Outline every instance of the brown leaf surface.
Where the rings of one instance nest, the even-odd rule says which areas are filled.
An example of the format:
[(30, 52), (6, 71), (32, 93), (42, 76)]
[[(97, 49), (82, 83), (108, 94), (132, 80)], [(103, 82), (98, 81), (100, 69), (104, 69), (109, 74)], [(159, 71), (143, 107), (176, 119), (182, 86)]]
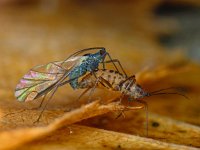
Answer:
[[(6, 132), (1, 132), (0, 137), (0, 141), (5, 144), (0, 145), (0, 149), (14, 148), (23, 144), (30, 141), (34, 140), (51, 133), (57, 129), (61, 128), (60, 127), (72, 124), (88, 118), (103, 114), (108, 112), (111, 111), (121, 110), (125, 109), (125, 106), (121, 105), (120, 106), (118, 102), (107, 104), (109, 105), (101, 105), (100, 106), (99, 101), (96, 101), (92, 103), (84, 106), (79, 109), (67, 113), (47, 126), (45, 127), (36, 127), (14, 130), (13, 130)], [(10, 124), (15, 123), (13, 122), (17, 123), (17, 120), (12, 121), (12, 123), (9, 119), (8, 121)], [(6, 116), (6, 119), (3, 120), (5, 123), (9, 116)], [(29, 111), (30, 116), (34, 112)], [(138, 109), (134, 107), (129, 109)], [(22, 122), (25, 124), (28, 122), (24, 121)], [(5, 124), (1, 124), (1, 126), (6, 126)], [(9, 124), (8, 123), (7, 128), (9, 128)], [(41, 120), (40, 123), (44, 123)]]
[[(111, 114), (89, 120), (82, 122), (84, 124), (95, 127), (129, 134), (134, 134), (145, 135), (145, 129), (140, 125), (145, 123), (145, 117), (138, 113), (130, 111), (126, 113), (126, 117), (123, 119), (115, 119), (116, 115), (113, 116), (113, 111), (120, 110), (124, 110), (124, 105), (120, 105), (117, 103), (110, 103), (106, 105), (98, 104), (100, 102), (96, 101), (90, 104), (84, 105), (80, 109), (76, 109), (72, 111), (67, 113), (61, 117), (49, 124), (53, 119), (59, 116), (65, 112), (61, 111), (62, 110), (56, 111), (54, 110), (46, 112), (43, 118), (39, 124), (44, 126), (42, 127), (29, 127), (33, 126), (33, 122), (37, 117), (39, 112), (35, 110), (28, 110), (12, 114), (5, 117), (1, 120), (1, 129), (4, 130), (4, 129), (8, 130), (7, 132), (3, 131), (0, 135), (0, 141), (2, 141), (1, 149), (17, 147), (22, 145), (27, 142), (37, 139), (39, 139), (51, 133), (54, 135), (54, 131), (61, 127), (75, 123), (85, 119), (107, 113), (107, 112), (111, 111)], [(141, 142), (129, 145), (130, 143), (125, 144), (121, 146), (126, 149), (131, 148), (128, 146), (133, 146), (137, 148), (145, 148), (150, 145), (149, 149), (154, 148), (165, 148), (167, 147), (173, 149), (187, 149), (187, 147), (183, 147), (178, 145), (168, 144), (173, 143), (187, 145), (199, 146), (200, 131), (199, 127), (188, 124), (161, 116), (149, 113), (149, 122), (150, 124), (149, 133), (149, 137), (162, 141), (156, 144), (155, 140), (153, 146), (152, 141), (147, 138), (143, 138), (138, 141), (142, 141)], [(157, 74), (158, 81), (164, 81), (171, 76), (181, 73), (181, 76), (186, 76), (183, 74), (188, 72), (187, 65), (177, 72), (177, 70), (172, 73), (171, 69), (166, 73), (159, 75), (162, 69), (156, 69), (153, 71), (145, 73), (149, 78), (152, 77), (147, 74)], [(102, 148), (106, 145), (110, 148), (118, 147), (117, 146), (118, 141), (114, 142), (110, 141), (112, 144), (110, 145), (107, 139), (104, 138), (104, 132), (97, 137), (97, 139), (107, 141), (106, 144), (94, 145), (89, 144), (82, 147), (83, 149), (87, 149), (89, 146), (93, 147)], [(48, 147), (53, 149), (54, 146), (46, 144), (46, 140), (44, 137), (44, 141), (40, 139), (39, 144), (41, 146)], [(138, 137), (127, 135), (123, 135), (124, 138), (127, 138), (131, 141), (137, 141)], [(67, 142), (67, 146), (76, 148), (80, 148), (82, 144), (73, 146), (73, 140)], [(89, 137), (77, 133), (75, 137), (79, 135), (80, 137), (84, 137), (84, 141), (87, 140), (94, 140), (93, 138)], [(67, 135), (71, 132), (75, 135), (74, 131), (78, 130), (70, 127), (63, 130), (68, 130)], [(198, 74), (199, 70), (194, 67), (190, 67), (189, 71)], [(183, 117), (182, 120), (190, 122), (190, 118), (189, 113)], [(144, 72), (143, 75), (137, 76), (143, 80), (146, 79), (145, 83), (148, 83), (147, 76), (146, 78)], [(181, 99), (182, 102), (188, 100), (182, 100), (182, 97), (177, 97), (176, 102), (172, 103), (177, 103)], [(85, 132), (83, 133), (87, 133), (87, 128), (84, 126), (80, 128)], [(26, 129), (11, 130), (9, 131), (8, 129), (16, 128), (20, 128), (24, 127)], [(171, 108), (171, 113), (175, 115), (174, 117), (176, 118), (176, 112)], [(114, 134), (116, 134), (112, 132), (106, 133), (109, 134), (108, 138)], [(37, 149), (38, 147), (33, 143), (32, 148)], [(165, 112), (166, 107), (162, 107), (162, 112)], [(199, 124), (199, 120), (197, 118), (195, 124)], [(121, 133), (119, 136), (117, 139), (121, 139)], [(55, 132), (62, 132), (62, 129)], [(182, 137), (180, 141), (177, 137)], [(61, 141), (65, 140), (60, 137)], [(171, 106), (177, 107), (175, 104)], [(137, 106), (133, 106), (132, 109), (133, 109)], [(52, 137), (49, 137), (51, 142)], [(161, 100), (160, 97), (156, 99)], [(120, 142), (124, 143), (122, 139)], [(166, 71), (168, 67), (164, 69)], [(151, 78), (149, 81), (153, 81)], [(98, 132), (102, 132), (99, 129)], [(59, 143), (55, 143), (56, 145)], [(22, 148), (26, 148), (26, 146)], [(146, 143), (148, 144), (141, 144)]]
[[(151, 10), (160, 3), (159, 1), (145, 2), (135, 1), (133, 10), (131, 3), (125, 3), (118, 5), (113, 3), (94, 5), (96, 4), (81, 7), (77, 4), (71, 3), (66, 7), (60, 7), (55, 10), (45, 11), (45, 9), (32, 7), (28, 9), (1, 9), (0, 20), (2, 26), (0, 36), (1, 42), (0, 49), (1, 53), (0, 90), (0, 149), (80, 149), (185, 149), (200, 148), (200, 108), (199, 93), (200, 77), (200, 66), (189, 61), (177, 51), (173, 52), (163, 52), (163, 48), (156, 42), (157, 34), (162, 31), (169, 32), (165, 25), (162, 29), (158, 20), (153, 20)], [(135, 111), (132, 109), (138, 109), (139, 105), (132, 102), (128, 103), (124, 98), (123, 105), (113, 102), (120, 94), (104, 90), (95, 92), (94, 99), (101, 97), (101, 102), (97, 101), (87, 104), (87, 96), (79, 103), (74, 103), (81, 91), (77, 90), (73, 91), (68, 85), (59, 89), (47, 108), (38, 124), (33, 124), (41, 110), (29, 110), (39, 104), (40, 100), (27, 103), (20, 103), (16, 101), (13, 92), (18, 81), (25, 74), (27, 70), (36, 65), (43, 64), (51, 61), (64, 59), (75, 50), (93, 46), (105, 46), (113, 57), (119, 59), (122, 63), (129, 75), (136, 74), (137, 82), (148, 91), (153, 91), (159, 89), (173, 86), (182, 88), (182, 92), (188, 96), (189, 101), (178, 95), (167, 95), (145, 98), (148, 104), (149, 124), (148, 137), (146, 137), (145, 123), (146, 123), (145, 113), (143, 110)], [(125, 118), (121, 117), (116, 119), (121, 110), (128, 105), (131, 110), (125, 112)], [(118, 19), (113, 20), (116, 15)], [(130, 15), (134, 18), (130, 20)], [(155, 32), (154, 28), (158, 28)]]
[(145, 138), (133, 135), (110, 131), (94, 128), (84, 126), (76, 125), (72, 125), (71, 127), (70, 125), (71, 134), (69, 134), (69, 130), (68, 128), (64, 128), (55, 132), (53, 137), (52, 135), (42, 141), (37, 140), (39, 141), (34, 142), (29, 145), (25, 145), (19, 148), (24, 150), (28, 148), (32, 150), (37, 149), (60, 149), (64, 148), (69, 149), (134, 149), (168, 149), (173, 150), (184, 149), (194, 149), (186, 146), (182, 146), (170, 143), (163, 142), (156, 140), (151, 139), (149, 138)]

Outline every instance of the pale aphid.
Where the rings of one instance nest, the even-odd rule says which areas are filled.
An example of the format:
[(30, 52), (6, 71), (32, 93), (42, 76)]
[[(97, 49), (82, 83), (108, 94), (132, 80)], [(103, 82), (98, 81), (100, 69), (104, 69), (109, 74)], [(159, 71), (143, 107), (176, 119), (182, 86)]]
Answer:
[(110, 90), (117, 91), (119, 91), (123, 94), (121, 95), (125, 95), (129, 97), (129, 100), (135, 100), (155, 95), (172, 94), (180, 95), (183, 96), (188, 99), (189, 98), (180, 93), (174, 92), (168, 92), (162, 93), (162, 91), (170, 89), (175, 89), (175, 87), (168, 88), (162, 89), (156, 91), (150, 92), (145, 91), (139, 84), (137, 84), (135, 77), (135, 75), (128, 77), (122, 74), (117, 71), (102, 69), (100, 70), (95, 70), (95, 77), (94, 75), (90, 73), (84, 76), (80, 82), (78, 87), (82, 89), (89, 88), (97, 88), (95, 87), (102, 88), (106, 88)]
[[(128, 96), (128, 100), (137, 102), (142, 103), (146, 111), (146, 124), (147, 122), (146, 128), (147, 134), (148, 136), (148, 106), (146, 102), (142, 100), (142, 98), (151, 96), (156, 95), (171, 94), (175, 94), (180, 95), (188, 99), (189, 98), (180, 93), (172, 92), (167, 92), (163, 93), (162, 91), (164, 91), (170, 89), (175, 89), (174, 87), (162, 89), (156, 91), (150, 92), (145, 91), (140, 85), (136, 83), (136, 80), (134, 75), (127, 77), (124, 75), (116, 71), (103, 69), (104, 70), (96, 70), (95, 73), (95, 77), (92, 73), (88, 74), (82, 78), (82, 79), (79, 83), (79, 88), (83, 89), (87, 89), (80, 95), (79, 99), (87, 92), (91, 89), (93, 92), (95, 88), (105, 88), (109, 90), (115, 91), (119, 91), (122, 93), (120, 98), (120, 102), (122, 100), (123, 96)], [(92, 91), (90, 94), (91, 97)], [(120, 116), (122, 114), (121, 112)]]

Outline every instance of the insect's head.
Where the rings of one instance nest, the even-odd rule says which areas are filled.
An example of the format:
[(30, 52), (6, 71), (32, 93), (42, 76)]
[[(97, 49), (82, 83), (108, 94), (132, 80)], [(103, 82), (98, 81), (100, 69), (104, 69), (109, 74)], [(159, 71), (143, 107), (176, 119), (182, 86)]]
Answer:
[(101, 49), (99, 52), (99, 56), (101, 60), (105, 60), (104, 59), (107, 53), (105, 49)]
[(187, 96), (181, 93), (175, 92), (162, 92), (164, 91), (172, 89), (178, 89), (175, 87), (173, 87), (162, 89), (156, 91), (150, 92), (146, 92), (145, 89), (144, 91), (140, 85), (136, 84), (134, 90), (131, 91), (131, 94), (130, 101), (133, 97), (134, 99), (138, 99), (142, 98), (147, 97), (158, 95), (177, 95), (182, 96), (187, 99), (189, 99)]
[(132, 87), (131, 93), (131, 97), (135, 99), (138, 99), (149, 96), (149, 93), (144, 90), (140, 85), (136, 84), (135, 83), (134, 87)]
[(107, 53), (105, 49), (102, 49), (100, 50), (96, 53), (92, 54), (93, 57), (100, 62), (101, 62), (106, 58), (104, 57), (108, 54)]

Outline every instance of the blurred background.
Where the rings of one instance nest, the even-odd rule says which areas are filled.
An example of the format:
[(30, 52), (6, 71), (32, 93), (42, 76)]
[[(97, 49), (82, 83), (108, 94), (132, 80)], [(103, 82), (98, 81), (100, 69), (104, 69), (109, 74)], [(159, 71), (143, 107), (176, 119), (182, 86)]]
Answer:
[[(164, 51), (171, 57), (177, 58), (184, 57), (199, 63), (200, 57), (200, 44), (199, 40), (200, 32), (200, 2), (197, 0), (156, 0), (144, 1), (136, 0), (114, 1), (110, 0), (106, 1), (96, 1), (88, 0), (84, 1), (78, 0), (73, 1), (57, 0), (59, 1), (49, 0), (0, 0), (0, 21), (1, 25), (0, 32), (0, 50), (3, 57), (1, 61), (5, 66), (8, 62), (7, 56), (12, 56), (16, 59), (15, 63), (25, 63), (30, 62), (28, 68), (33, 64), (39, 64), (53, 60), (61, 60), (65, 58), (70, 54), (79, 49), (97, 46), (104, 46), (111, 53), (113, 57), (120, 59), (123, 65), (129, 70), (134, 73), (149, 65), (154, 65), (158, 63), (165, 63), (168, 59), (166, 54), (166, 60), (160, 60), (160, 54)], [(24, 55), (29, 57), (23, 58)], [(42, 54), (45, 53), (46, 57)]]
[[(72, 52), (78, 49), (82, 49), (87, 47), (100, 46), (106, 47), (114, 57), (120, 56), (123, 63), (130, 70), (134, 69), (134, 73), (146, 65), (146, 62), (152, 64), (156, 63), (157, 54), (151, 52), (160, 51), (165, 51), (179, 55), (184, 55), (189, 59), (199, 62), (200, 54), (198, 39), (200, 35), (200, 8), (199, 10), (200, 2), (197, 0), (175, 0), (171, 1), (165, 0), (156, 0), (144, 1), (136, 0), (114, 1), (110, 0), (106, 1), (93, 1), (89, 0), (83, 1), (79, 0), (71, 1), (60, 0), (56, 1), (52, 0), (0, 0), (0, 21), (1, 25), (0, 32), (0, 50), (2, 56), (9, 55), (17, 56), (17, 63), (27, 63), (27, 58), (21, 58), (25, 52), (29, 57), (28, 61), (37, 61), (40, 63), (46, 62), (45, 58), (40, 56), (42, 52), (46, 52), (47, 57), (51, 57), (48, 60), (62, 59), (68, 56), (70, 51)], [(136, 54), (129, 59), (133, 59), (137, 65), (131, 65), (125, 57), (132, 52)], [(2, 64), (8, 60), (4, 57)], [(120, 54), (114, 54), (115, 50)], [(147, 61), (140, 61), (144, 59)]]
[[(155, 69), (157, 67), (171, 64), (172, 70), (178, 70), (179, 65), (190, 63), (194, 64), (199, 68), (200, 58), (200, 0), (137, 0), (106, 0), (102, 1), (98, 0), (34, 0), (0, 0), (0, 93), (0, 104), (1, 108), (21, 108), (23, 104), (17, 102), (14, 96), (14, 89), (19, 80), (28, 70), (34, 66), (58, 60), (63, 60), (76, 51), (84, 48), (101, 46), (105, 47), (112, 57), (120, 60), (128, 75), (136, 74), (147, 68)], [(163, 115), (196, 125), (200, 125), (199, 113), (199, 75), (197, 70), (190, 72), (190, 65), (186, 70), (184, 76), (180, 73), (169, 79), (158, 80), (146, 86), (149, 91), (162, 88), (169, 87), (173, 84), (177, 86), (185, 86), (186, 95), (190, 97), (191, 101), (183, 100), (183, 97), (162, 97), (158, 99), (153, 98), (148, 100), (149, 108), (149, 112)], [(57, 100), (52, 102), (47, 106), (56, 107), (65, 107), (64, 103), (71, 99), (76, 99), (79, 92), (73, 90), (68, 86), (59, 91), (53, 98)], [(135, 128), (132, 128), (133, 122), (130, 128), (134, 134), (141, 134), (145, 130), (138, 131), (141, 125), (141, 117), (135, 123)], [(117, 130), (112, 127), (107, 127), (108, 129)], [(152, 138), (155, 130), (153, 126), (152, 135)], [(121, 130), (127, 130), (122, 125)], [(165, 74), (165, 71), (161, 71), (160, 74)], [(132, 121), (134, 115), (130, 114)], [(165, 132), (162, 132), (161, 139)], [(38, 101), (33, 101), (39, 105)], [(143, 115), (145, 111), (140, 111)], [(154, 76), (159, 75), (155, 73)]]
[(104, 1), (97, 1), (88, 0), (84, 1), (78, 0), (56, 0), (0, 0), (0, 42), (1, 68), (5, 69), (0, 71), (0, 75), (4, 80), (0, 80), (1, 90), (6, 91), (12, 89), (14, 90), (15, 86), (19, 80), (25, 73), (29, 69), (36, 65), (58, 60), (62, 60), (71, 54), (80, 49), (91, 47), (101, 46), (105, 47), (112, 57), (120, 60), (128, 74), (135, 74), (143, 69), (171, 63), (175, 61), (191, 61), (196, 63), (200, 63), (200, 44), (199, 40), (200, 34), (200, 2), (197, 0), (152, 0), (146, 1), (136, 0), (114, 1), (110, 0)]
[(129, 75), (137, 73), (146, 68), (152, 68), (179, 61), (190, 61), (198, 64), (200, 61), (200, 8), (200, 1), (196, 0), (151, 0), (147, 1), (135, 0), (115, 1), (109, 0), (105, 1), (79, 0), (56, 0), (0, 0), (0, 53), (1, 57), (0, 62), (0, 66), (4, 69), (0, 71), (0, 86), (0, 94), (6, 93), (13, 96), (14, 89), (20, 78), (31, 68), (36, 65), (58, 60), (62, 60), (71, 54), (80, 49), (91, 47), (102, 46), (106, 48), (113, 58), (119, 59)]

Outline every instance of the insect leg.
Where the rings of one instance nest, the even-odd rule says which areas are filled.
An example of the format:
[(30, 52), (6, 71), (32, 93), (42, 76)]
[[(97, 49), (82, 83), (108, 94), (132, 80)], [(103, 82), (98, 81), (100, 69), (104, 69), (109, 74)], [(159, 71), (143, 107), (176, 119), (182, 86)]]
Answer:
[[(45, 94), (44, 97), (43, 97), (41, 102), (39, 106), (34, 108), (29, 109), (29, 110), (33, 110), (41, 108), (42, 105), (44, 101), (47, 94)], [(14, 113), (19, 113), (27, 110), (28, 109), (25, 109), (21, 110), (19, 112), (15, 112), (9, 113), (2, 117), (5, 117), (9, 115), (16, 114)]]
[[(120, 117), (121, 115), (125, 116), (124, 113), (125, 110), (122, 110), (120, 114), (118, 115), (116, 119)], [(119, 103), (120, 101), (120, 104), (125, 94), (125, 92), (124, 91), (120, 97)], [(130, 87), (133, 82), (133, 80), (131, 80), (131, 82), (127, 85), (129, 86), (125, 87), (126, 90)]]
[[(111, 54), (107, 53), (105, 54), (108, 55), (109, 58), (111, 63), (113, 64), (116, 70), (116, 71), (120, 72), (119, 71), (117, 67), (113, 61), (113, 60), (110, 55)], [(103, 69), (105, 69), (105, 66), (104, 59), (102, 63), (103, 63)]]
[[(124, 96), (124, 94), (125, 96), (129, 88), (132, 84), (132, 83), (135, 81), (130, 78), (130, 82), (125, 88), (126, 91), (123, 91), (121, 96), (120, 97), (120, 101), (119, 101), (121, 104), (122, 99)], [(126, 80), (125, 79), (125, 81), (126, 81)], [(123, 83), (124, 83), (124, 82), (123, 81)]]
[(121, 110), (120, 114), (114, 119), (118, 119), (122, 114), (125, 119), (125, 114), (124, 113), (126, 109), (131, 110), (135, 110), (144, 108), (144, 106), (138, 106), (133, 108), (131, 107), (132, 108), (128, 107), (127, 107), (122, 110)]
[[(93, 74), (96, 79), (98, 79), (98, 78), (95, 73), (94, 71), (90, 72)], [(100, 80), (99, 82), (104, 86), (105, 86)], [(102, 77), (101, 79), (103, 79)], [(100, 75), (100, 77), (101, 77), (101, 76)]]
[(132, 79), (130, 83), (129, 83), (127, 87), (124, 88), (127, 90), (128, 90), (131, 85), (132, 85), (134, 81)]
[(148, 104), (144, 101), (140, 100), (136, 100), (134, 101), (142, 104), (143, 104), (144, 108), (145, 108), (146, 118), (146, 136), (148, 136)]
[(113, 89), (111, 84), (106, 80), (100, 76), (98, 78), (95, 73), (96, 72), (92, 72), (92, 73), (96, 79), (95, 83), (90, 92), (89, 97), (88, 104), (90, 102), (92, 93), (93, 93), (95, 89), (98, 84), (99, 83), (103, 85), (105, 87), (106, 84), (109, 88)]
[(123, 86), (121, 85), (124, 84), (126, 81), (131, 80), (133, 81), (131, 82), (135, 82), (135, 75), (133, 75), (127, 78), (122, 82), (120, 82), (119, 86)]
[(53, 90), (50, 96), (42, 110), (39, 115), (37, 119), (34, 123), (40, 122), (39, 121), (42, 115), (48, 104), (52, 98), (59, 86), (57, 85)]
[(119, 119), (117, 118), (121, 117), (122, 114), (125, 119), (125, 116), (124, 111), (126, 110), (122, 110), (119, 114), (115, 119)]
[(64, 81), (63, 81), (58, 85), (59, 87), (71, 82), (72, 81), (78, 78), (78, 77), (71, 79)]
[(42, 107), (42, 105), (46, 97), (46, 96), (48, 93), (44, 95), (41, 102), (39, 106), (32, 108), (30, 109), (32, 110), (36, 110)]
[(120, 97), (119, 103), (121, 103), (124, 96), (123, 92), (122, 95)]
[[(123, 109), (115, 119), (118, 119), (122, 114), (125, 119), (125, 114), (124, 113), (125, 109)], [(122, 96), (121, 94), (119, 102), (121, 105), (122, 100), (124, 96), (124, 93), (122, 93)]]
[(87, 88), (84, 92), (83, 90), (83, 93), (78, 97), (76, 101), (79, 101), (82, 96), (88, 92), (91, 88)]
[(43, 97), (41, 102), (38, 108), (40, 108), (42, 105), (45, 99), (47, 94), (45, 95), (43, 96), (45, 97)]
[(96, 77), (96, 81), (89, 94), (88, 104), (91, 100), (91, 96), (95, 89), (101, 77), (101, 76), (97, 78)]
[[(116, 63), (114, 62), (118, 63), (118, 64), (123, 72), (123, 73), (127, 78), (127, 75), (119, 60), (117, 59), (112, 59), (110, 60), (101, 62), (103, 63), (103, 68), (104, 70), (105, 68), (105, 64), (104, 63)], [(118, 71), (118, 70), (117, 69), (117, 71)]]

